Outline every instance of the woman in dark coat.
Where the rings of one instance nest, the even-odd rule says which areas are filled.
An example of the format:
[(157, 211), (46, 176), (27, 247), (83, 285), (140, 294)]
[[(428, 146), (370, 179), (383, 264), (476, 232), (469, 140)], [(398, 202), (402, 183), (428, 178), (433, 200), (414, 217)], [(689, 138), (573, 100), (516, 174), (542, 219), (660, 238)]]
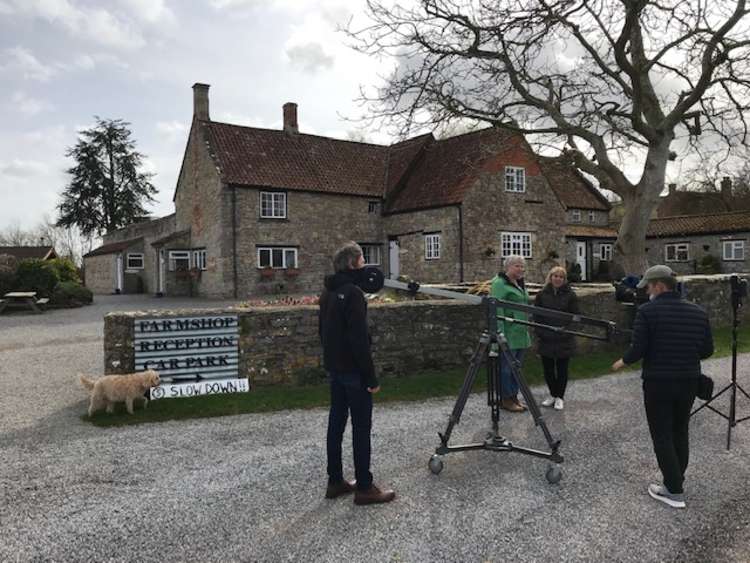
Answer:
[[(568, 334), (555, 332), (538, 326), (535, 330), (538, 344), (538, 352), (542, 359), (545, 377), (551, 396), (543, 401), (541, 405), (561, 410), (564, 406), (564, 397), (567, 384), (569, 359), (575, 354), (575, 336)], [(534, 302), (535, 306), (562, 311), (575, 314), (580, 314), (578, 298), (567, 282), (567, 274), (564, 268), (557, 266), (550, 270), (544, 287), (536, 296)], [(534, 315), (534, 322), (555, 326), (565, 326), (566, 321), (538, 315)]]

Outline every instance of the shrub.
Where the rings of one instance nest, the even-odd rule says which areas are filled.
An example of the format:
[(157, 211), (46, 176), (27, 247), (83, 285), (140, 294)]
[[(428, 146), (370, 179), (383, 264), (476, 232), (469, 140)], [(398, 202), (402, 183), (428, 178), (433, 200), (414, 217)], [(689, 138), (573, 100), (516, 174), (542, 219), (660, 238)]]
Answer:
[(0, 297), (6, 293), (14, 290), (17, 285), (17, 269), (18, 263), (16, 258), (7, 254), (2, 254), (0, 257)]
[(51, 300), (51, 304), (56, 307), (66, 307), (64, 308), (76, 307), (92, 303), (93, 297), (91, 290), (75, 282), (68, 281), (58, 283), (55, 287)]
[(73, 261), (68, 258), (59, 258), (48, 261), (48, 262), (56, 272), (59, 282), (75, 282), (76, 284), (80, 284), (81, 280), (78, 274), (78, 271)]
[(708, 275), (721, 273), (721, 263), (718, 258), (710, 254), (707, 254), (703, 257), (702, 257), (697, 267), (697, 273), (704, 274)]
[(36, 291), (38, 297), (51, 297), (55, 287), (59, 281), (55, 268), (46, 261), (38, 259), (26, 259), (19, 262), (17, 273), (17, 289), (24, 291)]

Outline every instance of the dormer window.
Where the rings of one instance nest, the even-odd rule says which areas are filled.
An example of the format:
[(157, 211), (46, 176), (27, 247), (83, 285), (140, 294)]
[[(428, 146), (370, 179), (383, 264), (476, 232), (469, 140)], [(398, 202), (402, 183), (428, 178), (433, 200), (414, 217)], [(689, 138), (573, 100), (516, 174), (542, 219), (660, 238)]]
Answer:
[(582, 214), (580, 209), (573, 209), (571, 212), (571, 218), (572, 222), (579, 223), (581, 222), (582, 218)]

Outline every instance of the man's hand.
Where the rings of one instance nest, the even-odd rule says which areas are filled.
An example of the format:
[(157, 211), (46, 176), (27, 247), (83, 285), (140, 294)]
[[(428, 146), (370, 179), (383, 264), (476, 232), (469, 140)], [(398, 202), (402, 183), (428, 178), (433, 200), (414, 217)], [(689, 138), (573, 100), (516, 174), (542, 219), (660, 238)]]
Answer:
[(611, 366), (614, 371), (620, 370), (621, 369), (625, 367), (626, 365), (622, 359), (619, 359)]
[(372, 388), (373, 387), (368, 387), (367, 390), (369, 393), (374, 394), (378, 393), (380, 390), (380, 386), (379, 386)]

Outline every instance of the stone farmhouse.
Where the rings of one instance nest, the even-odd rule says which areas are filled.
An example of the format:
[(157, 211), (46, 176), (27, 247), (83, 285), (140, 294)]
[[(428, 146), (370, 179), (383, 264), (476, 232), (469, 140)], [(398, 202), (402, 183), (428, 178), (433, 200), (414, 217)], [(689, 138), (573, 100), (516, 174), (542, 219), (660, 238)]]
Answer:
[[(577, 171), (555, 159), (537, 157), (523, 136), (498, 126), (437, 141), (430, 133), (387, 146), (335, 139), (299, 133), (296, 103), (283, 105), (284, 130), (268, 130), (211, 121), (207, 84), (193, 85), (194, 115), (174, 196), (175, 214), (135, 224), (104, 235), (102, 246), (85, 255), (86, 285), (98, 293), (146, 291), (158, 294), (237, 298), (273, 292), (317, 293), (337, 247), (351, 239), (362, 245), (367, 263), (381, 266), (391, 278), (404, 274), (423, 282), (452, 283), (487, 279), (498, 271), (502, 256), (520, 254), (529, 258), (528, 279), (541, 282), (551, 265), (577, 260), (587, 263), (597, 250), (586, 235), (575, 230), (581, 226), (606, 227), (609, 204)], [(582, 271), (592, 272), (590, 263)]]

